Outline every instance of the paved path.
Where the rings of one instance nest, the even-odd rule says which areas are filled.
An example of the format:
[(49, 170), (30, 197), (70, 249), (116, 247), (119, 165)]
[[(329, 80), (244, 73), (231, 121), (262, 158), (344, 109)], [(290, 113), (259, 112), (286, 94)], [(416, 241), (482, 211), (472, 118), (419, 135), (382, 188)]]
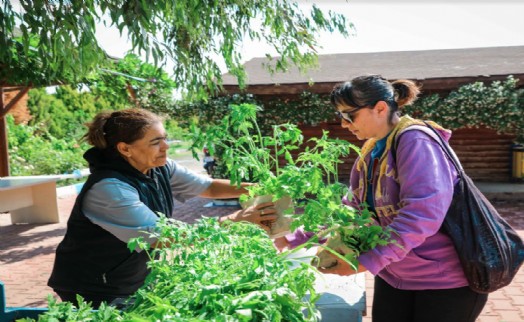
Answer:
[[(0, 214), (0, 280), (5, 284), (7, 306), (18, 306), (41, 307), (46, 306), (46, 295), (54, 292), (46, 284), (52, 268), (56, 246), (62, 239), (66, 229), (66, 224), (76, 196), (71, 195), (58, 198), (60, 217), (60, 223), (40, 225), (35, 224), (11, 225), (9, 214)], [(202, 198), (195, 198), (183, 204), (177, 203), (175, 211), (179, 220), (191, 222), (202, 216), (214, 216), (225, 215), (237, 209), (233, 207), (215, 207), (209, 208), (203, 207), (210, 201)]]
[[(520, 322), (524, 321), (524, 265), (519, 271), (512, 283), (506, 287), (489, 295), (487, 304), (476, 322)], [(524, 199), (518, 200), (514, 199), (510, 201), (495, 201), (494, 204), (499, 212), (517, 231), (522, 238), (524, 238)], [(373, 292), (373, 276), (366, 272), (366, 287), (367, 309), (368, 315), (371, 315), (371, 307)], [(371, 322), (371, 316), (364, 317), (363, 322)]]
[[(58, 200), (61, 222), (56, 224), (38, 225), (33, 224), (21, 225), (11, 225), (8, 214), (0, 214), (0, 281), (4, 282), (6, 290), (7, 306), (18, 307), (45, 307), (48, 294), (54, 293), (46, 285), (53, 263), (55, 249), (65, 232), (66, 223), (76, 195), (60, 196)], [(503, 289), (491, 294), (487, 304), (478, 321), (483, 322), (511, 322), (524, 321), (524, 269), (521, 269), (513, 283)], [(232, 207), (217, 207), (207, 208), (203, 206), (210, 201), (200, 198), (195, 198), (184, 204), (177, 204), (175, 213), (180, 220), (191, 222), (202, 216), (215, 216), (227, 214), (236, 209)], [(494, 204), (501, 213), (518, 231), (524, 239), (524, 199), (501, 202)], [(373, 290), (373, 280), (371, 274), (366, 274), (366, 280), (368, 315), (363, 321), (370, 322), (371, 307)], [(200, 165), (188, 162), (196, 172), (202, 172)]]

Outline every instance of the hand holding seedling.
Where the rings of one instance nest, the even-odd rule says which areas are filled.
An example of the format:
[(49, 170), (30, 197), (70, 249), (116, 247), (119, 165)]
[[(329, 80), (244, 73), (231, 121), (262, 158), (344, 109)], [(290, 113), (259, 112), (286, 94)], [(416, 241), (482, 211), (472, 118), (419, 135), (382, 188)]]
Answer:
[(339, 259), (336, 258), (335, 255), (332, 255), (335, 262), (336, 263), (332, 266), (328, 268), (323, 268), (319, 267), (318, 270), (323, 273), (326, 274), (336, 274), (342, 276), (348, 276), (367, 271), (367, 269), (363, 266), (359, 264), (356, 268), (351, 265), (346, 261)]
[[(270, 196), (275, 203), (284, 198), (289, 198), (289, 205), (283, 208), (284, 212), (271, 226), (268, 232), (271, 238), (277, 238), (300, 227), (305, 231), (316, 233), (325, 230), (324, 238), (338, 233), (340, 243), (345, 246), (347, 251), (339, 252), (349, 261), (355, 263), (360, 254), (381, 245), (385, 245), (391, 242), (390, 231), (374, 223), (373, 214), (364, 207), (360, 208), (349, 207), (342, 203), (343, 198), (351, 200), (352, 196), (348, 186), (341, 181), (338, 175), (339, 167), (351, 151), (360, 153), (359, 148), (344, 140), (330, 138), (327, 131), (323, 131), (320, 137), (310, 138), (306, 143), (300, 128), (295, 124), (287, 124), (272, 125), (269, 133), (263, 133), (257, 122), (256, 117), (261, 108), (250, 104), (229, 105), (230, 113), (217, 124), (211, 124), (203, 129), (194, 124), (192, 130), (194, 143), (192, 147), (199, 151), (205, 146), (221, 149), (221, 163), (226, 168), (232, 184), (240, 188), (245, 181), (257, 183), (246, 187), (248, 194), (241, 195), (239, 200), (242, 205), (261, 196)], [(247, 216), (254, 215), (252, 222), (259, 223), (274, 218), (264, 217), (250, 206), (245, 206)], [(305, 247), (316, 247), (318, 240), (311, 240)], [(296, 214), (293, 209), (301, 209)], [(318, 265), (325, 268), (331, 265)]]
[(267, 202), (251, 206), (226, 216), (220, 218), (219, 221), (222, 222), (226, 220), (230, 220), (235, 222), (244, 221), (250, 222), (259, 225), (267, 231), (269, 231), (271, 223), (277, 219), (276, 210), (273, 202)]
[(351, 275), (366, 271), (367, 269), (358, 263), (355, 251), (344, 242), (340, 231), (335, 230), (324, 245), (319, 246), (316, 256), (311, 263), (321, 272), (327, 274), (335, 274), (343, 276)]

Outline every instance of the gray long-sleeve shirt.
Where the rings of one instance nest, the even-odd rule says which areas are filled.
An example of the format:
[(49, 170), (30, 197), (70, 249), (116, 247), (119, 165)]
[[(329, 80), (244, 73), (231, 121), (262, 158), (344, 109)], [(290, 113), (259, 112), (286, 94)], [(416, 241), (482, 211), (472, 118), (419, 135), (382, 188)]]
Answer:
[[(150, 242), (152, 241), (149, 237), (148, 233), (154, 228), (159, 217), (149, 208), (141, 202), (137, 190), (128, 184), (114, 178), (102, 179), (97, 183), (86, 193), (82, 207), (85, 215), (94, 223), (100, 226), (114, 235), (121, 240), (126, 243), (132, 238), (143, 236)], [(178, 164), (174, 160), (167, 159), (173, 170), (170, 181), (173, 197), (175, 199), (182, 202), (199, 195), (208, 188), (212, 181), (211, 178), (197, 174)]]

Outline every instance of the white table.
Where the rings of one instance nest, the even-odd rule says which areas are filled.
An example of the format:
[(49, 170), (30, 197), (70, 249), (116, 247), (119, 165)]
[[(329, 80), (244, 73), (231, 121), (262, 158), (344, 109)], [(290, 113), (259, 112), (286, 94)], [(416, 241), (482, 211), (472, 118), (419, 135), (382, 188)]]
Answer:
[(8, 179), (4, 178), (0, 178), (0, 212), (10, 212), (11, 216), (11, 220), (12, 224), (27, 223), (41, 224), (46, 223), (59, 223), (59, 217), (56, 190), (56, 180), (47, 178), (17, 178), (11, 177)]

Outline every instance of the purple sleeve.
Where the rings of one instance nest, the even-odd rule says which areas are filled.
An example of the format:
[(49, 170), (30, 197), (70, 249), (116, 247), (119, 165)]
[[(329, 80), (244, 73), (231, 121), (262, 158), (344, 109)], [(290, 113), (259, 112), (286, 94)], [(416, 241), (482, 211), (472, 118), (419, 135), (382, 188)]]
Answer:
[(313, 236), (314, 236), (314, 233), (305, 231), (301, 228), (299, 228), (292, 233), (285, 235), (285, 237), (289, 244), (290, 249), (292, 249), (306, 242)]
[(358, 258), (359, 262), (373, 274), (377, 274), (390, 263), (400, 261), (414, 248), (420, 245), (429, 237), (437, 233), (443, 221), (452, 199), (454, 183), (456, 176), (456, 171), (449, 163), (445, 154), (439, 144), (425, 134), (418, 131), (410, 131), (413, 135), (405, 134), (399, 144), (397, 155), (398, 166), (397, 171), (400, 189), (399, 194), (399, 209), (398, 214), (388, 226), (395, 232), (391, 234), (397, 243), (384, 246), (379, 246), (372, 250), (363, 254)]
[[(285, 237), (289, 244), (290, 249), (292, 249), (301, 245), (305, 243), (315, 235), (315, 233), (311, 232), (304, 231), (303, 228), (298, 228), (292, 233), (285, 235)], [(327, 239), (320, 239), (319, 241), (322, 245), (326, 240)]]

